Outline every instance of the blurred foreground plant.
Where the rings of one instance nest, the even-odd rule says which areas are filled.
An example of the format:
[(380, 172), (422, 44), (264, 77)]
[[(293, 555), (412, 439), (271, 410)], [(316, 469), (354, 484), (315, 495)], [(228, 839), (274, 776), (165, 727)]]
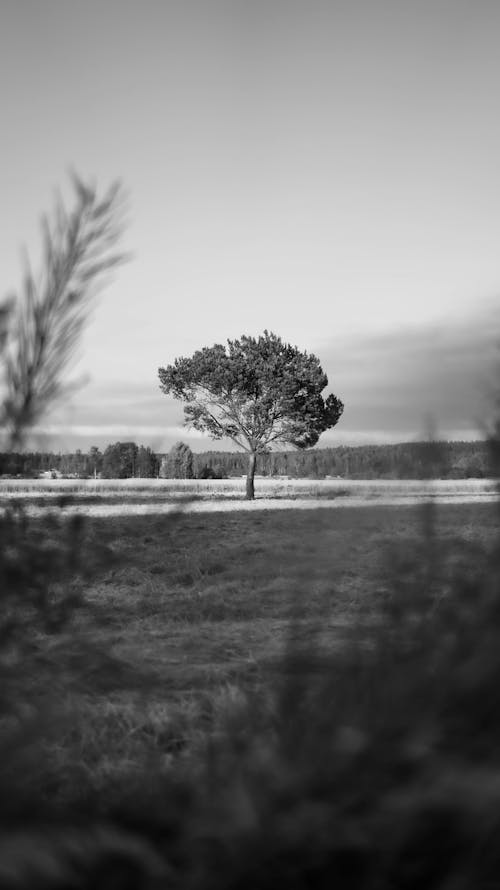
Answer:
[[(131, 682), (122, 664), (92, 643), (92, 618), (81, 594), (91, 566), (81, 561), (82, 523), (78, 516), (69, 521), (63, 514), (49, 513), (42, 522), (31, 519), (21, 504), (14, 504), (0, 513), (0, 885), (3, 890), (12, 887), (110, 887), (110, 880), (133, 875), (139, 883), (159, 869), (146, 842), (127, 837), (94, 819), (79, 826), (77, 809), (66, 812), (52, 802), (57, 798), (58, 779), (48, 769), (47, 746), (67, 730), (65, 700), (75, 691), (115, 688)], [(41, 274), (35, 276), (26, 258), (22, 293), (9, 298), (0, 306), (0, 433), (6, 449), (22, 448), (27, 433), (71, 386), (65, 380), (95, 293), (104, 285), (107, 274), (126, 258), (116, 249), (123, 229), (123, 190), (117, 182), (103, 194), (73, 175), (74, 203), (68, 212), (59, 197), (52, 216), (42, 219), (43, 257)]]
[[(0, 366), (1, 372), (0, 431), (9, 448), (21, 447), (28, 431), (69, 387), (65, 377), (72, 359), (95, 293), (104, 284), (104, 276), (126, 258), (116, 249), (123, 227), (123, 192), (120, 183), (114, 183), (103, 196), (73, 174), (74, 204), (70, 211), (66, 210), (61, 197), (57, 199), (53, 215), (42, 219), (43, 251), (42, 269), (36, 278), (26, 258), (22, 293), (6, 300), (0, 308)], [(2, 596), (2, 612), (0, 618), (0, 667), (17, 663), (20, 670), (27, 645), (33, 648), (36, 634), (43, 631), (59, 631), (71, 617), (76, 602), (73, 581), (80, 568), (79, 561), (81, 523), (78, 519), (62, 527), (55, 516), (49, 516), (43, 527), (30, 522), (22, 506), (16, 503), (0, 515), (0, 588)]]
[(102, 197), (74, 174), (72, 179), (75, 196), (73, 207), (68, 213), (61, 198), (57, 199), (52, 217), (44, 216), (42, 220), (43, 252), (43, 268), (36, 277), (26, 256), (22, 293), (8, 298), (0, 309), (0, 359), (2, 364), (4, 393), (0, 411), (0, 430), (6, 435), (8, 448), (13, 449), (21, 445), (26, 430), (40, 419), (69, 386), (64, 378), (71, 361), (89, 311), (92, 296), (103, 285), (106, 274), (126, 258), (116, 248), (123, 229), (124, 194), (121, 185), (116, 181)]

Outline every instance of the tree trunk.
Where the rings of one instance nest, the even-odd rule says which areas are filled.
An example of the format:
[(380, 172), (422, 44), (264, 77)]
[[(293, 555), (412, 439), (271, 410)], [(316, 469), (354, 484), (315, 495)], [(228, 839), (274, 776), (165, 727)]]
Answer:
[(256, 452), (249, 452), (249, 461), (246, 482), (246, 499), (250, 500), (254, 500), (254, 480), (256, 465)]

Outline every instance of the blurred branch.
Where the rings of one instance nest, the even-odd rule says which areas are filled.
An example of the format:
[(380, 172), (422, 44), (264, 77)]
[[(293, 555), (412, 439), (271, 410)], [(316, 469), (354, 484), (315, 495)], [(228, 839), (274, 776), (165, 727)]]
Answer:
[(43, 254), (41, 275), (37, 281), (26, 256), (22, 292), (0, 306), (0, 360), (3, 364), (5, 395), (0, 411), (1, 427), (6, 434), (8, 449), (20, 446), (27, 429), (35, 423), (69, 387), (64, 377), (90, 309), (91, 299), (104, 283), (105, 274), (128, 258), (115, 249), (123, 230), (124, 193), (119, 182), (113, 183), (103, 197), (98, 197), (96, 189), (84, 183), (77, 175), (72, 174), (72, 183), (75, 195), (73, 209), (67, 213), (61, 197), (57, 198), (52, 218), (44, 216), (42, 221)]

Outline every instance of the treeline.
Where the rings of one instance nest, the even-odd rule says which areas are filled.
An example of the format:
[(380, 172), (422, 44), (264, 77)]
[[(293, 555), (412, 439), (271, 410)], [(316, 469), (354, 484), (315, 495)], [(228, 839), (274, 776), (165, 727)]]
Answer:
[[(469, 442), (419, 442), (388, 445), (339, 446), (332, 448), (287, 452), (272, 452), (258, 457), (257, 472), (265, 476), (283, 475), (293, 478), (315, 478), (336, 477), (368, 479), (385, 478), (403, 479), (422, 478), (482, 478), (490, 475), (490, 457), (488, 443), (479, 441)], [(194, 455), (195, 463), (207, 466), (223, 476), (238, 476), (246, 473), (247, 458), (245, 453), (210, 452)]]
[(30, 477), (36, 477), (43, 473), (72, 477), (85, 478), (97, 476), (104, 478), (129, 478), (133, 477), (152, 478), (158, 476), (161, 458), (148, 447), (138, 446), (133, 442), (118, 442), (108, 446), (102, 453), (95, 445), (86, 454), (79, 450), (72, 453), (37, 452), (17, 453), (0, 453), (0, 475)]
[[(486, 442), (421, 442), (390, 445), (339, 446), (332, 448), (287, 452), (275, 452), (258, 456), (257, 473), (266, 476), (288, 476), (292, 478), (317, 478), (334, 477), (374, 479), (379, 478), (481, 478), (490, 475), (488, 446)], [(169, 454), (156, 454), (149, 448), (130, 442), (122, 443), (118, 442), (108, 446), (103, 452), (93, 446), (87, 454), (79, 450), (73, 453), (36, 452), (0, 454), (0, 475), (31, 477), (50, 472), (63, 476), (117, 478), (154, 478), (158, 476), (183, 476), (189, 478), (224, 478), (245, 475), (247, 468), (247, 457), (245, 453), (216, 451), (193, 453), (179, 442)]]

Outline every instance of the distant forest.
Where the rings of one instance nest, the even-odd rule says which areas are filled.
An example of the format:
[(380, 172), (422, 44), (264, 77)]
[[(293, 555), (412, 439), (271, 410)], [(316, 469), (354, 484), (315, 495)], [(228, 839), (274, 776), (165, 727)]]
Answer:
[[(296, 451), (272, 452), (258, 457), (257, 473), (261, 475), (319, 479), (329, 477), (374, 479), (379, 478), (481, 478), (490, 475), (489, 449), (487, 442), (454, 442), (421, 442), (384, 445), (341, 446), (331, 448)], [(109, 478), (152, 478), (165, 474), (165, 454), (155, 454), (151, 449), (128, 442), (111, 445), (103, 452), (93, 447), (87, 454), (80, 451), (73, 453), (0, 453), (0, 476), (34, 477), (42, 473), (84, 478), (97, 475)], [(192, 475), (196, 478), (225, 478), (246, 475), (247, 455), (243, 453), (210, 451), (192, 454)]]
[[(257, 473), (266, 476), (282, 475), (297, 478), (317, 478), (334, 477), (371, 479), (378, 478), (483, 478), (490, 474), (489, 448), (487, 442), (423, 442), (388, 445), (339, 446), (331, 448), (276, 452), (258, 456)], [(228, 477), (246, 474), (247, 458), (246, 453), (208, 452), (194, 455), (195, 469), (206, 465)]]

